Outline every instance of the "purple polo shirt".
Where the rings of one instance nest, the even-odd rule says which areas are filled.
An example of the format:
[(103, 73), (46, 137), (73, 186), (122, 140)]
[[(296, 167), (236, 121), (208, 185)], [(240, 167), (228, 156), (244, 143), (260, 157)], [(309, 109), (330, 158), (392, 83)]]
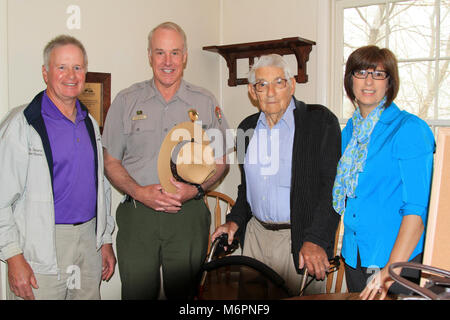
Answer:
[(75, 123), (74, 123), (64, 116), (50, 99), (45, 90), (42, 101), (42, 109), (41, 111), (49, 138), (53, 159), (53, 185), (55, 216), (55, 224), (72, 224), (85, 222), (95, 217), (97, 197), (96, 185), (95, 162), (93, 148), (84, 120), (87, 116), (87, 112), (82, 110), (78, 99), (76, 102), (77, 113)]

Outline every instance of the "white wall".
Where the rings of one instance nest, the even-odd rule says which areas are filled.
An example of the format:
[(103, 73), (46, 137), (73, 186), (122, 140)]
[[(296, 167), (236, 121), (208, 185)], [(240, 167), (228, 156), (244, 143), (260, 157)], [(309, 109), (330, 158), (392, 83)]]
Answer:
[[(146, 36), (151, 29), (161, 22), (168, 20), (176, 21), (184, 28), (188, 36), (189, 60), (185, 75), (186, 79), (207, 87), (216, 94), (218, 89), (217, 57), (209, 55), (201, 50), (202, 44), (218, 41), (218, 2), (206, 0), (191, 0), (187, 1), (171, 0), (162, 1), (150, 0), (98, 0), (94, 1), (82, 0), (8, 0), (8, 17), (14, 17), (8, 21), (8, 34), (10, 105), (15, 106), (28, 102), (36, 93), (44, 87), (40, 70), (42, 63), (42, 49), (51, 38), (62, 33), (68, 33), (80, 39), (85, 46), (89, 57), (89, 71), (110, 72), (112, 76), (112, 99), (118, 91), (134, 83), (151, 77), (151, 70), (148, 65)], [(65, 12), (70, 5), (78, 5), (81, 10), (81, 28), (77, 30), (69, 30), (66, 25), (69, 15)]]
[(9, 104), (8, 99), (8, 80), (7, 45), (8, 33), (7, 28), (8, 24), (7, 5), (7, 0), (0, 0), (0, 118), (5, 115), (8, 109)]
[[(74, 35), (84, 43), (89, 57), (89, 71), (110, 72), (112, 77), (112, 100), (119, 91), (135, 82), (150, 78), (151, 73), (146, 54), (146, 38), (149, 31), (160, 22), (171, 20), (181, 25), (187, 33), (189, 55), (184, 79), (211, 90), (217, 97), (231, 128), (235, 128), (243, 118), (257, 111), (247, 98), (247, 86), (227, 87), (228, 71), (223, 58), (216, 54), (202, 50), (202, 46), (278, 39), (297, 36), (318, 42), (311, 53), (307, 68), (309, 77), (308, 84), (297, 84), (295, 97), (309, 103), (327, 103), (327, 85), (322, 85), (324, 79), (328, 78), (326, 67), (328, 63), (328, 7), (330, 0), (164, 0), (94, 0), (0, 0), (0, 118), (11, 108), (28, 102), (45, 87), (41, 74), (42, 49), (51, 38), (62, 33)], [(120, 280), (117, 269), (111, 281), (102, 285), (102, 298), (107, 299), (120, 299)], [(235, 198), (239, 177), (237, 165), (233, 166), (219, 189)], [(81, 29), (69, 30), (66, 23), (70, 15), (66, 11), (70, 5), (77, 5), (81, 10)], [(114, 190), (112, 210), (114, 214), (120, 199), (120, 194)], [(240, 76), (244, 77), (248, 67), (244, 65), (239, 68)], [(295, 58), (287, 57), (294, 70), (296, 66)]]

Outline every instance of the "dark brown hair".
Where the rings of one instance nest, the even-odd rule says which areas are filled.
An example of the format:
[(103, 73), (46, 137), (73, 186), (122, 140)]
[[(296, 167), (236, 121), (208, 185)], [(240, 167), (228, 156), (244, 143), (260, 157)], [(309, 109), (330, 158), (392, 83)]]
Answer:
[(361, 47), (352, 52), (347, 61), (344, 78), (344, 85), (346, 93), (356, 108), (355, 96), (353, 90), (353, 84), (352, 73), (357, 70), (374, 69), (380, 64), (383, 66), (383, 70), (387, 72), (389, 76), (388, 79), (388, 88), (387, 90), (385, 107), (388, 107), (393, 101), (397, 95), (400, 83), (399, 84), (398, 66), (396, 57), (389, 49), (385, 48), (380, 49), (380, 48), (374, 45)]

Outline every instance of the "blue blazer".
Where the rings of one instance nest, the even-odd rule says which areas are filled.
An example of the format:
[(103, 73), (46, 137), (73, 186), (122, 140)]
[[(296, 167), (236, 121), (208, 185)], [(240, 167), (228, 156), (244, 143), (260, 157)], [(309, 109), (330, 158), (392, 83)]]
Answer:
[[(431, 186), (433, 159), (433, 155), (435, 148), (434, 136), (426, 123), (416, 116), (401, 110), (393, 103), (383, 111), (383, 112), (370, 137), (366, 162), (363, 171), (359, 173), (358, 184), (355, 191), (356, 198), (348, 198), (344, 218), (344, 233), (342, 255), (349, 266), (356, 267), (358, 249), (362, 267), (384, 267), (388, 261), (399, 231), (403, 215), (419, 215), (426, 227), (428, 205)], [(352, 137), (353, 125), (351, 118), (342, 132), (342, 154)], [(423, 233), (409, 260), (423, 252), (424, 237)]]

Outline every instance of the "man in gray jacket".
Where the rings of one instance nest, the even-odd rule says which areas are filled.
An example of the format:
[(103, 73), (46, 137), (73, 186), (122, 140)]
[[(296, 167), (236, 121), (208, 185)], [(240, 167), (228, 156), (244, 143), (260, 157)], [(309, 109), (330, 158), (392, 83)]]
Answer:
[(29, 105), (12, 110), (0, 124), (0, 224), (0, 259), (7, 262), (10, 289), (18, 299), (100, 299), (100, 280), (109, 280), (114, 271), (116, 260), (112, 247), (112, 234), (114, 222), (110, 214), (110, 184), (104, 177), (101, 139), (98, 125), (77, 98), (84, 88), (87, 65), (87, 54), (81, 42), (70, 36), (57, 36), (44, 48), (44, 64), (41, 71), (48, 88), (36, 96)]

